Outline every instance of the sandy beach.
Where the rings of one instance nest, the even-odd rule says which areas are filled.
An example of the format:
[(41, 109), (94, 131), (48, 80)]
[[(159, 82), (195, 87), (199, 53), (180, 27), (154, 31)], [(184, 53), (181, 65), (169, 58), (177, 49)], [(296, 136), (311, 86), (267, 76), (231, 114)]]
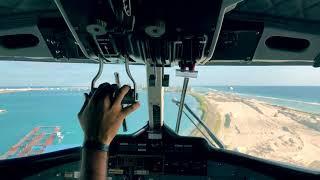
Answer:
[[(213, 91), (206, 94), (202, 94), (194, 92), (190, 92), (200, 103), (200, 107), (203, 111), (203, 119), (208, 126), (218, 137), (224, 144), (227, 149), (234, 150), (257, 157), (278, 161), (320, 170), (320, 115), (299, 111), (285, 107), (273, 105), (253, 99), (243, 98), (234, 94)], [(198, 130), (193, 130), (191, 134), (195, 136), (201, 136)]]

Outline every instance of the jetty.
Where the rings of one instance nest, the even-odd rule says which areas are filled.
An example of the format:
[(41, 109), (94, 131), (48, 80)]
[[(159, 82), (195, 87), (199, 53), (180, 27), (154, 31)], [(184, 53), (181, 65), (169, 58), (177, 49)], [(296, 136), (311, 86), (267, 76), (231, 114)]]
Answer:
[(40, 154), (44, 152), (47, 146), (54, 144), (54, 141), (58, 138), (59, 138), (58, 134), (61, 134), (60, 129), (62, 129), (58, 126), (39, 126), (34, 128), (30, 131), (15, 144), (12, 146), (10, 148), (4, 155), (0, 156), (0, 159), (16, 158), (21, 157)]

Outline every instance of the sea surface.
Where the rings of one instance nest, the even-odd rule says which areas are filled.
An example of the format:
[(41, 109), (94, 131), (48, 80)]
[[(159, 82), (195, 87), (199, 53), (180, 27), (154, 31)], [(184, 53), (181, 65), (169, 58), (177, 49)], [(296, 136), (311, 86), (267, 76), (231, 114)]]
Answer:
[[(60, 126), (62, 134), (64, 137), (61, 142), (54, 141), (59, 147), (69, 147), (82, 145), (82, 132), (77, 119), (77, 114), (83, 103), (84, 98), (83, 93), (88, 91), (83, 89), (71, 88), (52, 87), (39, 91), (31, 91), (11, 93), (4, 94), (0, 94), (0, 110), (6, 110), (6, 112), (0, 112), (0, 155), (6, 152), (9, 148), (15, 144), (24, 136), (35, 127), (40, 126)], [(192, 87), (193, 90), (206, 93), (210, 91), (222, 91), (228, 93), (234, 93), (242, 97), (258, 99), (273, 104), (288, 107), (302, 111), (320, 114), (320, 87), (318, 86), (232, 86), (207, 86), (205, 87)], [(147, 96), (146, 91), (139, 91), (139, 100), (141, 104), (140, 109), (130, 115), (127, 119), (128, 130), (127, 134), (134, 133), (147, 124), (148, 119), (147, 100)], [(172, 92), (167, 92), (165, 96), (165, 107), (164, 120), (167, 125), (173, 129), (175, 128), (178, 108), (172, 101), (172, 99), (180, 99), (180, 93)], [(180, 135), (188, 135), (194, 128), (193, 124), (183, 115)], [(201, 112), (199, 109), (199, 102), (189, 94), (186, 98), (186, 102), (196, 113), (200, 118)], [(124, 133), (120, 127), (119, 133)], [(48, 151), (51, 151), (49, 146)]]
[[(0, 113), (0, 155), (8, 151), (10, 147), (14, 145), (30, 131), (35, 127), (40, 126), (60, 126), (64, 137), (61, 142), (54, 141), (54, 144), (60, 147), (66, 147), (79, 146), (82, 142), (83, 134), (78, 122), (77, 115), (78, 112), (82, 106), (84, 98), (83, 93), (88, 91), (87, 90), (72, 88), (49, 88), (42, 91), (31, 91), (0, 94), (0, 108), (7, 111)], [(119, 133), (125, 134), (134, 133), (147, 124), (148, 119), (147, 100), (147, 96), (146, 91), (139, 91), (139, 99), (141, 107), (127, 118), (127, 123), (128, 131), (124, 133), (120, 127)], [(175, 128), (178, 108), (172, 101), (173, 98), (180, 99), (180, 94), (178, 93), (171, 92), (166, 94), (165, 99), (165, 106), (164, 120), (167, 125), (173, 129)], [(188, 119), (183, 115), (180, 130), (180, 135), (188, 135), (194, 127)], [(200, 117), (201, 112), (198, 108), (198, 102), (191, 96), (187, 96), (186, 101)], [(47, 151), (51, 151), (50, 146)]]
[(206, 92), (211, 91), (221, 91), (229, 93), (233, 93), (243, 97), (256, 99), (260, 100), (276, 105), (283, 106), (298, 110), (307, 112), (320, 114), (320, 86), (208, 86), (204, 87), (195, 87), (194, 89), (198, 91)]

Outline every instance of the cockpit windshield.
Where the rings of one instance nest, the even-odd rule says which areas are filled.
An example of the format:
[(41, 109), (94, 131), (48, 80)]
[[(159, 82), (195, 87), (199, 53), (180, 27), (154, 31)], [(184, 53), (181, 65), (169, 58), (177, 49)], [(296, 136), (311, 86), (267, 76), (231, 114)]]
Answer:
[[(180, 123), (179, 134), (185, 136), (196, 136), (203, 137), (213, 146), (217, 148), (223, 148), (261, 158), (304, 167), (320, 171), (320, 114), (320, 82), (319, 78), (320, 72), (311, 67), (238, 67), (217, 66), (213, 67), (196, 67), (200, 70), (197, 79), (190, 79)], [(90, 90), (90, 82), (97, 70), (97, 64), (74, 64), (19, 62), (0, 62), (0, 81), (0, 121), (1, 125), (0, 138), (0, 159), (17, 158), (45, 153), (82, 145), (82, 131), (78, 123), (77, 114), (81, 107), (84, 99), (82, 95)], [(127, 118), (127, 131), (120, 127), (119, 134), (132, 134), (148, 124), (148, 114), (145, 66), (131, 66), (132, 75), (136, 80), (141, 108)], [(170, 76), (169, 87), (165, 87), (164, 108), (164, 123), (174, 131), (176, 130), (177, 121), (183, 78), (176, 76), (176, 67), (165, 68), (165, 73)], [(108, 82), (114, 82), (114, 73), (118, 72), (120, 76), (120, 83), (132, 85), (130, 80), (125, 74), (125, 69), (123, 65), (105, 65), (105, 70), (97, 83)]]

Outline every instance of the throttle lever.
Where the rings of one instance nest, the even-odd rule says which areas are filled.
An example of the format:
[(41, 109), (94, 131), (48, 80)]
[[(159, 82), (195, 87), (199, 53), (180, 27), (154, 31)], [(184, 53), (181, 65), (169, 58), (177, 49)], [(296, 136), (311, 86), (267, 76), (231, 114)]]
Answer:
[[(114, 74), (115, 78), (115, 82), (118, 88), (122, 87), (121, 86), (120, 82), (119, 73), (115, 72)], [(124, 133), (125, 132), (127, 132), (128, 128), (127, 130), (127, 126), (126, 119), (124, 119), (122, 125)], [(123, 109), (123, 104), (122, 107)]]
[[(136, 97), (135, 90), (130, 88), (128, 92), (124, 97), (121, 103), (123, 105), (131, 105), (135, 103), (136, 101)], [(119, 92), (119, 88), (121, 87), (119, 75), (119, 73), (115, 72), (114, 74), (115, 78), (115, 82), (118, 88), (118, 89), (115, 93), (116, 97), (117, 96)]]
[[(135, 82), (134, 84), (134, 88), (129, 90), (129, 91), (125, 96), (121, 104), (126, 105), (130, 105), (136, 102), (137, 96), (136, 92), (135, 91)], [(91, 83), (91, 89), (89, 95), (90, 96), (92, 96), (97, 88), (95, 86), (96, 81), (99, 79), (102, 73), (103, 69), (103, 59), (99, 57), (99, 68), (97, 73), (93, 79)], [(116, 80), (116, 83), (118, 86), (117, 90), (115, 90), (115, 94), (118, 95), (118, 90), (120, 87), (120, 81), (118, 80)], [(127, 73), (130, 72), (128, 68), (129, 67), (126, 67)], [(119, 83), (117, 83), (117, 81), (119, 81)], [(131, 74), (130, 75), (131, 77)]]
[(131, 105), (135, 103), (136, 101), (136, 97), (135, 90), (130, 88), (130, 89), (123, 99), (121, 104), (126, 105)]
[[(136, 86), (134, 81), (131, 75), (128, 64), (128, 62), (126, 59), (126, 71), (128, 75), (133, 82), (134, 86), (134, 88), (129, 90), (128, 92), (124, 97), (121, 103), (122, 107), (125, 106), (131, 105), (135, 103), (137, 98), (136, 90)], [(112, 92), (110, 92), (111, 96), (110, 97), (111, 103), (113, 103), (116, 97), (119, 95), (120, 91), (120, 86), (121, 88), (119, 75), (116, 71), (114, 74), (115, 76), (115, 80), (116, 84), (112, 84), (111, 86)], [(91, 97), (97, 89), (95, 86), (96, 81), (99, 79), (102, 73), (103, 69), (103, 60), (100, 56), (99, 58), (99, 69), (97, 73), (93, 79), (91, 83), (91, 89), (89, 95)], [(127, 126), (125, 118), (122, 125), (123, 127), (123, 131), (126, 132), (127, 130)]]

